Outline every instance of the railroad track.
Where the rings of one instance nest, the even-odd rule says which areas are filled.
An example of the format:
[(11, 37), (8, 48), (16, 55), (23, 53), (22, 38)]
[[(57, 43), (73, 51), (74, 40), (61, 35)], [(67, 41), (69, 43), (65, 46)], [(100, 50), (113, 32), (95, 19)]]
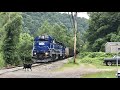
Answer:
[[(17, 67), (16, 68), (11, 68), (11, 69), (3, 69), (3, 70), (0, 70), (0, 75), (5, 74), (5, 73), (9, 73), (9, 72), (15, 72), (15, 71), (18, 71), (23, 69), (23, 66)], [(46, 62), (37, 62), (37, 63), (33, 63), (32, 67), (42, 66), (43, 65), (44, 66), (51, 64), (58, 61), (62, 61), (62, 60), (50, 61), (50, 62), (47, 62), (47, 59)], [(63, 60), (66, 60), (66, 59), (63, 59)], [(71, 58), (71, 57), (70, 57)], [(68, 59), (68, 58), (67, 59)]]

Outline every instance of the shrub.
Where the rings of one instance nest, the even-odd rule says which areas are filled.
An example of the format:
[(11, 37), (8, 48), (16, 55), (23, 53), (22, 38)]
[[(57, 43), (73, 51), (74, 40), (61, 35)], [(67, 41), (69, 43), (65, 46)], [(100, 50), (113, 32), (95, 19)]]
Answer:
[(101, 65), (103, 62), (104, 58), (114, 57), (112, 56), (116, 55), (112, 53), (98, 52), (86, 52), (84, 53), (80, 53), (78, 57), (79, 57), (80, 64), (81, 63), (86, 63), (93, 64), (97, 64)]
[(5, 64), (4, 60), (3, 59), (3, 55), (4, 54), (0, 53), (0, 68), (4, 66)]

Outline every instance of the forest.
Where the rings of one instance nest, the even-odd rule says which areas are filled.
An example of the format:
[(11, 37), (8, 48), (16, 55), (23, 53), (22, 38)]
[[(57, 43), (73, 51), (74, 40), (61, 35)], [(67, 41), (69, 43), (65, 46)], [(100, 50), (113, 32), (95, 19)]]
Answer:
[[(34, 37), (38, 36), (42, 34), (47, 34), (52, 36), (57, 40), (63, 43), (67, 46), (71, 48), (73, 48), (74, 38), (74, 33), (72, 20), (71, 15), (66, 14), (64, 13), (62, 14), (58, 12), (0, 12), (0, 40), (0, 67), (11, 65), (16, 66), (22, 64), (23, 62), (31, 59), (32, 49), (32, 48)], [(84, 38), (84, 34), (89, 27), (88, 20), (84, 18), (77, 17), (78, 26), (77, 35), (77, 49), (80, 50), (79, 46), (84, 44), (84, 39), (81, 38)], [(59, 36), (58, 34), (59, 32)]]
[[(91, 51), (97, 52), (102, 51), (104, 52), (105, 50), (105, 46), (106, 42), (119, 42), (120, 40), (120, 12), (89, 12), (88, 15), (90, 16), (89, 25), (89, 29), (87, 30), (85, 35), (86, 43), (88, 49), (86, 50)], [(90, 47), (92, 48), (89, 48)]]
[[(48, 34), (52, 36), (57, 40), (63, 43), (67, 46), (73, 49), (74, 37), (73, 23), (72, 20), (71, 15), (64, 13), (62, 14), (58, 12), (0, 12), (0, 60), (0, 67), (2, 67), (10, 64), (11, 65), (17, 65), (21, 64), (24, 60), (28, 60), (31, 58), (31, 54), (33, 42), (34, 37), (38, 36), (42, 34)], [(88, 12), (88, 14), (90, 18), (88, 19), (77, 17), (77, 49), (81, 52), (100, 52), (100, 51), (104, 52), (105, 48), (105, 43), (108, 42), (119, 42), (120, 40), (120, 13), (118, 12)]]

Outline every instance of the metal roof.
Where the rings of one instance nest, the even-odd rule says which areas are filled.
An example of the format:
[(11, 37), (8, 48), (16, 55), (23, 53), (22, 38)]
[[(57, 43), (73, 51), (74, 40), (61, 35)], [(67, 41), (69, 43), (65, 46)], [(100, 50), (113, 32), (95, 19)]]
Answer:
[(107, 42), (105, 45), (109, 44), (110, 45), (120, 45), (120, 42)]

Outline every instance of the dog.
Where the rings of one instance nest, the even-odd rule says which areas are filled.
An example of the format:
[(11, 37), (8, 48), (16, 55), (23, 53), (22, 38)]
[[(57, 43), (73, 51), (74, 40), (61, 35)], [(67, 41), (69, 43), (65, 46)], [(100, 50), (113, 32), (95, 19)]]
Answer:
[(24, 68), (26, 72), (26, 68), (27, 70), (30, 69), (31, 69), (32, 72), (32, 64), (23, 64), (23, 70)]

